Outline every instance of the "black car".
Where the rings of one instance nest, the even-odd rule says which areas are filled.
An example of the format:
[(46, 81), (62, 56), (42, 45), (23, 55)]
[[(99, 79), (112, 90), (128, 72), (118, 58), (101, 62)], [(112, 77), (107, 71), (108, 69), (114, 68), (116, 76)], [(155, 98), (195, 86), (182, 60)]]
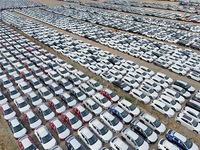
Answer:
[(180, 80), (176, 80), (174, 83), (174, 84), (183, 88), (187, 91), (191, 93), (194, 93), (195, 92), (195, 88), (189, 84), (184, 81)]
[(198, 110), (196, 111), (200, 111), (200, 102), (193, 100), (189, 100), (188, 102), (187, 100), (186, 106), (188, 106), (192, 108)]
[(128, 86), (125, 82), (118, 80), (120, 81), (114, 81), (112, 82), (113, 84), (114, 85), (126, 92), (129, 92), (131, 90), (130, 86)]
[(120, 65), (120, 61), (115, 58), (109, 58), (108, 61), (114, 65)]

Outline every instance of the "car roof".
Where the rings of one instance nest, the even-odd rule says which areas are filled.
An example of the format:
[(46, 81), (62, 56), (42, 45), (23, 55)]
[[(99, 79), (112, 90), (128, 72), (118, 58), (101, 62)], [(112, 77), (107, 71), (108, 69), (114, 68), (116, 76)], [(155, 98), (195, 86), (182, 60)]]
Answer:
[(121, 148), (126, 149), (128, 148), (128, 145), (123, 142), (118, 136), (113, 142)]
[(59, 100), (58, 99), (54, 97), (54, 98), (50, 100), (55, 104), (58, 104), (59, 102)]
[(175, 132), (174, 135), (176, 137), (182, 141), (185, 142), (187, 140), (186, 137), (177, 132)]
[(84, 126), (80, 128), (79, 131), (80, 132), (88, 139), (94, 135), (88, 128), (89, 127)]
[(53, 124), (58, 127), (62, 125), (61, 121), (57, 118), (54, 118), (52, 121)]
[(11, 123), (13, 127), (18, 126), (20, 124), (18, 119), (15, 117), (9, 120), (10, 124)]
[(84, 101), (85, 102), (86, 102), (90, 105), (94, 105), (96, 103), (91, 99), (89, 98)]
[(48, 133), (48, 132), (45, 126), (43, 125), (39, 127), (36, 129), (36, 130), (41, 137), (43, 137), (47, 135)]
[(127, 128), (125, 131), (126, 131), (126, 134), (134, 140), (135, 140), (139, 137), (135, 132), (130, 129)]
[(78, 105), (74, 107), (76, 108), (81, 112), (85, 110), (85, 109), (82, 105)]
[(124, 112), (124, 110), (120, 107), (116, 105), (115, 104), (114, 109), (115, 109), (120, 113)]
[(16, 101), (14, 102), (21, 103), (25, 101), (23, 97), (21, 96), (13, 100)]
[(158, 100), (155, 100), (152, 102), (162, 107), (166, 106), (164, 105), (166, 104)]
[(91, 123), (95, 125), (98, 129), (100, 129), (104, 127), (103, 123), (101, 123), (98, 119), (95, 119), (91, 120)]
[(75, 137), (74, 137), (72, 138), (71, 139), (69, 143), (75, 148), (75, 149), (80, 147), (80, 145), (81, 145)]
[(105, 116), (108, 120), (113, 120), (115, 117), (108, 112), (106, 111), (105, 111), (102, 113), (104, 117)]
[(152, 116), (147, 113), (144, 113), (142, 116), (142, 117), (147, 119), (151, 121), (152, 122), (153, 122), (157, 119), (156, 118)]
[(2, 110), (6, 110), (10, 108), (11, 108), (9, 104), (7, 103), (3, 104), (1, 107), (4, 109)]
[(68, 111), (64, 113), (66, 117), (67, 116), (69, 119), (74, 118), (75, 115), (70, 111)]
[(40, 109), (44, 110), (48, 109), (48, 106), (45, 104), (43, 103), (37, 107), (41, 108)]
[(120, 102), (126, 105), (127, 106), (133, 105), (132, 104), (132, 103), (124, 99), (123, 98)]
[(137, 126), (144, 130), (148, 129), (147, 128), (147, 126), (141, 122), (139, 120), (137, 123)]
[(28, 137), (27, 135), (25, 138), (24, 136), (24, 138), (20, 140), (22, 144), (25, 148), (29, 147), (32, 143)]

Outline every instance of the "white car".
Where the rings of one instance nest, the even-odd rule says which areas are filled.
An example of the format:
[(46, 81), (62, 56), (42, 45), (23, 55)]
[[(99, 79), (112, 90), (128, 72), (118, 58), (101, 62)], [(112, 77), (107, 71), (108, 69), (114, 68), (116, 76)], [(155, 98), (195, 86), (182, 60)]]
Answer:
[(135, 88), (139, 87), (139, 83), (134, 79), (128, 76), (124, 76), (122, 79), (122, 81), (123, 81), (128, 85), (133, 88)]
[(138, 116), (140, 113), (140, 109), (138, 108), (130, 102), (124, 99), (122, 99), (118, 101), (118, 106), (124, 109), (125, 110), (134, 117)]
[(112, 68), (113, 70), (117, 70), (120, 74), (124, 76), (127, 72), (128, 71), (122, 68), (122, 67), (118, 65), (114, 65)]
[(22, 113), (30, 109), (30, 105), (26, 102), (22, 96), (19, 97), (15, 99), (14, 98), (14, 102), (19, 111)]
[(137, 89), (132, 89), (130, 92), (131, 95), (138, 100), (143, 102), (144, 104), (148, 104), (150, 101), (150, 97), (146, 95), (146, 94), (141, 91)]
[(101, 106), (98, 106), (100, 105), (91, 99), (89, 98), (87, 99), (84, 101), (83, 100), (83, 105), (94, 114), (97, 115), (99, 115), (102, 111), (103, 110)]
[(149, 150), (149, 144), (139, 135), (135, 132), (130, 129), (126, 128), (124, 128), (121, 132), (121, 136), (124, 138), (127, 143), (131, 145), (134, 149), (141, 150)]
[(100, 119), (109, 127), (114, 131), (112, 132), (120, 132), (122, 130), (123, 126), (123, 124), (115, 117), (108, 112), (107, 111), (103, 111), (100, 115)]
[(186, 114), (182, 113), (178, 113), (176, 116), (175, 120), (180, 124), (181, 124), (190, 130), (191, 130), (196, 133), (199, 134), (200, 134), (200, 123), (198, 122), (194, 119), (190, 117)]
[(127, 145), (123, 140), (122, 142), (122, 139), (116, 136), (114, 137), (110, 140), (110, 145), (111, 149), (116, 150), (132, 150), (132, 148)]
[(102, 62), (100, 63), (102, 63), (109, 68), (109, 69), (113, 67), (113, 64), (108, 61), (109, 60), (104, 59), (100, 61)]
[(55, 110), (57, 114), (60, 114), (66, 110), (66, 106), (61, 103), (58, 99), (54, 97), (53, 99), (49, 100), (48, 101), (49, 105), (54, 109), (52, 110)]
[(111, 90), (107, 88), (106, 87), (103, 91), (102, 89), (102, 93), (106, 92), (105, 93), (109, 95), (107, 96), (109, 96), (111, 101), (113, 102), (117, 102), (120, 98), (116, 93)]
[(69, 64), (64, 67), (66, 68), (68, 72), (72, 73), (72, 74), (78, 71), (75, 67)]
[[(38, 79), (34, 77), (35, 78), (30, 79), (30, 83), (33, 87), (33, 88), (37, 90), (43, 86), (43, 85)], [(31, 91), (32, 93), (32, 89), (31, 87)], [(28, 93), (27, 91), (26, 93)]]
[(103, 87), (100, 83), (93, 79), (90, 79), (87, 81), (88, 85), (89, 85), (94, 89), (97, 91), (99, 91), (103, 89)]
[(42, 96), (40, 97), (44, 98), (46, 101), (53, 98), (53, 94), (45, 87), (41, 87), (43, 88), (38, 89), (38, 93)]
[(182, 104), (185, 100), (186, 99), (177, 92), (169, 88), (166, 88), (165, 91), (164, 90), (162, 94), (166, 95), (172, 98), (178, 102), (178, 103)]
[(154, 61), (154, 59), (150, 56), (147, 54), (145, 53), (141, 55), (140, 58), (141, 59), (145, 61), (150, 62), (150, 63)]
[(0, 90), (0, 106), (6, 103), (8, 100), (2, 92)]
[(75, 106), (77, 104), (77, 100), (75, 99), (66, 92), (62, 93), (60, 96), (59, 94), (60, 99), (64, 102), (70, 107)]
[(102, 71), (102, 73), (108, 71), (109, 69), (105, 64), (101, 63), (97, 63), (96, 66), (96, 67)]
[(187, 75), (187, 77), (197, 81), (199, 82), (200, 80), (200, 73), (194, 71), (190, 71)]
[(169, 70), (174, 72), (180, 75), (186, 75), (187, 73), (187, 71), (183, 69), (183, 68), (176, 65), (173, 65), (169, 67)]
[(91, 97), (96, 101), (94, 102), (96, 102), (104, 108), (106, 109), (110, 107), (111, 105), (111, 101), (110, 101), (101, 94), (100, 93), (96, 93), (96, 94)]
[(36, 136), (38, 140), (41, 144), (45, 150), (48, 150), (52, 148), (56, 145), (56, 141), (55, 139), (44, 125), (40, 126), (38, 128), (34, 130), (35, 136)]
[(179, 111), (181, 108), (181, 106), (177, 101), (170, 97), (166, 95), (161, 95), (158, 100), (162, 101), (164, 103), (175, 111)]
[(37, 107), (37, 108), (39, 112), (44, 118), (47, 122), (48, 121), (55, 117), (55, 113), (45, 104), (43, 103), (38, 106)]
[(59, 138), (59, 139), (64, 140), (65, 140), (66, 137), (70, 135), (70, 130), (57, 118), (55, 118), (49, 121), (49, 125), (54, 132), (56, 133)]
[(77, 100), (81, 101), (81, 102), (85, 100), (87, 97), (83, 92), (76, 87), (74, 87), (74, 88), (70, 90), (70, 94), (74, 96)]
[(167, 140), (162, 138), (158, 143), (158, 149), (161, 150), (179, 150), (181, 149)]
[(78, 134), (81, 140), (87, 145), (90, 150), (100, 150), (98, 149), (102, 148), (102, 143), (96, 136), (93, 132), (91, 132), (89, 128), (85, 126), (84, 126), (79, 129), (78, 130)]
[(15, 117), (11, 118), (9, 121), (8, 119), (8, 124), (10, 129), (12, 132), (14, 137), (18, 139), (19, 138), (23, 137), (26, 133), (27, 132), (26, 127), (25, 129), (21, 122), (17, 117)]
[(154, 76), (156, 76), (162, 79), (169, 84), (171, 84), (173, 81), (173, 79), (169, 77), (165, 74), (160, 72), (156, 72), (158, 73)]
[(126, 60), (126, 62), (124, 63), (128, 64), (134, 68), (137, 69), (139, 68), (139, 65), (134, 62), (130, 60)]
[(162, 89), (160, 85), (159, 85), (154, 81), (150, 79), (146, 79), (143, 81), (143, 85), (149, 86), (149, 87), (153, 89), (157, 92), (160, 92)]
[(98, 75), (100, 75), (102, 72), (102, 70), (98, 68), (98, 67), (94, 65), (90, 65), (88, 68), (90, 71)]
[(145, 85), (141, 85), (139, 89), (139, 90), (143, 92), (148, 96), (153, 99), (157, 98), (158, 97), (158, 93), (153, 89), (148, 86)]
[(80, 71), (78, 71), (74, 74), (82, 81), (85, 82), (90, 79), (89, 78), (87, 75)]
[(12, 86), (13, 86), (13, 83), (6, 77), (2, 78), (0, 80), (2, 84), (2, 86), (6, 89), (7, 89)]
[(65, 89), (65, 90), (69, 90), (73, 88), (73, 84), (68, 80), (64, 78), (63, 78), (57, 83)]
[(7, 103), (6, 103), (1, 106), (0, 107), (2, 110), (3, 115), (5, 120), (8, 120), (16, 116), (16, 113), (11, 106)]
[(84, 92), (87, 96), (91, 96), (95, 94), (95, 90), (93, 90), (93, 88), (87, 84), (85, 83), (81, 83), (79, 86), (80, 90)]
[(151, 79), (156, 83), (163, 88), (163, 89), (168, 87), (170, 85), (166, 82), (164, 82), (166, 81), (161, 78), (157, 76), (153, 76)]
[(53, 81), (50, 77), (45, 74), (41, 74), (43, 75), (39, 76), (40, 80), (41, 80), (47, 85), (51, 84)]
[(127, 62), (123, 63), (119, 66), (121, 67), (128, 72), (128, 71), (132, 72), (135, 71), (135, 68), (127, 63), (125, 63)]
[(26, 95), (28, 100), (33, 106), (37, 106), (41, 104), (42, 103), (42, 99), (39, 97), (41, 96), (39, 96), (33, 91), (31, 92)]
[(130, 77), (137, 81), (139, 83), (141, 83), (143, 80), (143, 78), (136, 73), (134, 72), (128, 72), (126, 76)]
[(28, 135), (24, 135), (23, 137), (18, 140), (18, 145), (19, 145), (21, 149), (26, 150), (31, 149), (35, 150), (39, 150), (35, 145), (32, 140)]
[(79, 129), (83, 124), (77, 117), (78, 116), (75, 116), (72, 112), (68, 111), (67, 111), (63, 113), (62, 112), (62, 117), (65, 122), (74, 130), (75, 130), (75, 131)]
[(115, 79), (110, 73), (106, 72), (103, 73), (99, 75), (105, 80), (111, 83), (114, 81), (115, 81)]
[(63, 93), (65, 91), (60, 87), (62, 86), (60, 86), (55, 82), (53, 82), (49, 85), (48, 85), (50, 92), (54, 93), (56, 96), (57, 96)]
[(166, 130), (166, 126), (157, 119), (151, 115), (147, 113), (143, 112), (144, 113), (141, 113), (139, 117), (141, 121), (151, 128), (157, 133), (159, 134), (163, 134)]
[(176, 62), (174, 65), (183, 69), (187, 72), (191, 70), (190, 69), (189, 66), (188, 68), (186, 64), (185, 66), (185, 64), (180, 62)]
[(69, 76), (71, 74), (64, 68), (61, 67), (57, 69), (58, 74), (59, 74), (63, 77), (65, 78)]
[(62, 76), (57, 73), (57, 72), (53, 70), (53, 71), (48, 72), (48, 74), (51, 78), (52, 79), (56, 81), (60, 81), (58, 80), (62, 79)]
[(108, 71), (116, 80), (119, 80), (123, 77), (117, 70), (111, 69)]
[(186, 106), (185, 108), (184, 106), (182, 113), (183, 113), (194, 119), (198, 122), (200, 122), (200, 112), (190, 107)]
[(22, 94), (26, 94), (32, 91), (32, 89), (29, 84), (26, 83), (28, 82), (22, 82), (18, 84), (19, 89), (24, 93)]
[(95, 119), (93, 119), (89, 122), (89, 126), (92, 130), (94, 132), (100, 137), (100, 139), (106, 143), (108, 143), (111, 139), (113, 137), (113, 133), (101, 122), (97, 119), (93, 118)]
[(174, 110), (169, 107), (164, 103), (158, 100), (153, 100), (153, 101), (150, 105), (152, 108), (158, 111), (168, 117), (173, 117), (175, 113)]
[(135, 72), (135, 73), (144, 79), (149, 79), (151, 77), (148, 73), (148, 72), (145, 71), (139, 68), (140, 69), (136, 69)]
[(187, 91), (183, 88), (179, 86), (173, 84), (172, 83), (171, 88), (177, 92), (185, 98), (187, 99), (190, 98), (191, 94), (191, 93)]
[(30, 110), (27, 111), (23, 113), (23, 116), (28, 123), (31, 129), (34, 129), (38, 127), (42, 124), (42, 122), (34, 112), (30, 109)]
[(17, 89), (13, 86), (12, 86), (10, 87), (9, 87), (7, 91), (8, 91), (8, 94), (12, 100), (13, 100), (21, 96), (21, 95)]
[(150, 69), (144, 66), (140, 66), (140, 69), (146, 72), (148, 75), (153, 76), (155, 74), (154, 71), (153, 71)]
[(72, 74), (68, 77), (68, 79), (71, 83), (72, 81), (72, 85), (73, 84), (76, 86), (80, 85), (82, 83), (80, 79), (76, 76)]

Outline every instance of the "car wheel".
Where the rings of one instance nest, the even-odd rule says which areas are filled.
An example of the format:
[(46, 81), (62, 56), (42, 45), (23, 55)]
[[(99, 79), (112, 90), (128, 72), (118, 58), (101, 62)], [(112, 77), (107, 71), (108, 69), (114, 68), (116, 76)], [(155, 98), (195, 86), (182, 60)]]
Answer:
[(121, 138), (123, 141), (127, 141), (126, 140), (122, 135)]
[(181, 124), (181, 122), (179, 121), (176, 122), (179, 124)]
[(156, 107), (152, 106), (152, 109), (155, 110), (155, 108)]
[(196, 134), (198, 134), (198, 132), (194, 130), (192, 131)]
[(166, 114), (163, 115), (166, 117), (168, 117), (168, 115)]
[(145, 141), (148, 141), (146, 142), (150, 144), (151, 143), (148, 139)]

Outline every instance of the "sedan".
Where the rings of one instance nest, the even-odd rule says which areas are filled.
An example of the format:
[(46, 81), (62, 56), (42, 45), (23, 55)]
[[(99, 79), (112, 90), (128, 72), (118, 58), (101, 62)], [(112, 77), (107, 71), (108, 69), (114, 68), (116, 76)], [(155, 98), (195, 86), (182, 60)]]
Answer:
[(38, 89), (38, 93), (42, 96), (40, 97), (44, 98), (46, 101), (53, 98), (53, 94), (45, 87), (41, 87), (43, 88)]
[(78, 106), (73, 106), (72, 109), (77, 116), (81, 119), (84, 121), (82, 122), (86, 122), (86, 123), (90, 121), (93, 117), (93, 115), (85, 108), (81, 105), (76, 105)]
[(129, 92), (131, 89), (131, 87), (124, 82), (122, 81), (115, 81), (111, 83), (113, 83), (113, 85), (114, 85), (122, 90), (126, 92)]
[(51, 107), (52, 107), (55, 112), (56, 110), (56, 113), (60, 114), (66, 110), (66, 108), (61, 102), (56, 99), (58, 98), (54, 98), (50, 100), (48, 100), (48, 102), (50, 106)]
[(111, 83), (114, 81), (115, 81), (115, 79), (110, 73), (106, 72), (99, 75), (105, 80)]
[(115, 103), (116, 102), (119, 100), (119, 96), (115, 93), (109, 89), (103, 89), (105, 90), (100, 90), (100, 93), (104, 96), (111, 101)]
[(21, 97), (19, 97), (15, 99), (14, 98), (14, 102), (16, 106), (21, 113), (23, 113), (28, 110), (30, 109), (30, 105), (26, 102), (28, 101), (25, 101), (23, 97), (19, 96)]
[(39, 150), (35, 145), (32, 140), (28, 135), (26, 135), (24, 136), (18, 140), (18, 145), (20, 149), (21, 150)]
[(102, 111), (103, 110), (101, 106), (99, 106), (99, 104), (94, 101), (93, 100), (88, 98), (88, 100), (87, 98), (84, 102), (83, 100), (83, 105), (94, 114), (97, 115), (99, 115)]
[(11, 106), (7, 103), (3, 104), (1, 107), (0, 105), (0, 110), (1, 110), (5, 120), (8, 120), (16, 116), (16, 113)]
[(86, 150), (86, 148), (81, 144), (83, 143), (81, 143), (72, 135), (71, 135), (65, 139), (65, 143), (66, 147), (70, 150)]
[(52, 119), (50, 122), (49, 120), (49, 124), (50, 128), (56, 133), (56, 135), (60, 138), (58, 139), (65, 140), (66, 137), (70, 135), (70, 130), (63, 124), (62, 123), (58, 118), (56, 118)]
[(150, 102), (150, 100), (149, 96), (148, 96), (144, 93), (141, 91), (137, 89), (132, 89), (130, 92), (131, 95), (138, 100), (144, 102), (142, 103), (146, 104)]
[(100, 105), (104, 108), (107, 109), (109, 106), (110, 108), (111, 103), (108, 99), (101, 94), (100, 93), (96, 93), (95, 96), (94, 94), (92, 98)]
[(44, 118), (47, 122), (48, 121), (55, 117), (55, 113), (45, 104), (43, 103), (38, 106), (37, 107), (37, 108), (39, 112)]

